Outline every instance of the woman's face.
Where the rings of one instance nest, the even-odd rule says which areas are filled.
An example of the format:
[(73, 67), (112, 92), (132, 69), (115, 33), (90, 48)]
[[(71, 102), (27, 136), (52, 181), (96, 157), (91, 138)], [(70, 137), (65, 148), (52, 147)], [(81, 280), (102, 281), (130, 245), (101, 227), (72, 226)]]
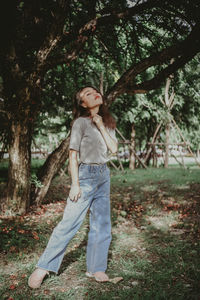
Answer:
[(81, 104), (83, 107), (91, 109), (101, 105), (103, 102), (102, 95), (93, 88), (91, 87), (87, 87), (83, 89), (80, 94), (80, 97), (82, 101), (82, 104)]

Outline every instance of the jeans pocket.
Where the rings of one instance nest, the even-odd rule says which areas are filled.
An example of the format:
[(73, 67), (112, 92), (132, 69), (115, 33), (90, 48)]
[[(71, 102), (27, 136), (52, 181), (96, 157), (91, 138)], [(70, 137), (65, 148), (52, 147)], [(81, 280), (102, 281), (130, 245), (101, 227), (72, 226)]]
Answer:
[(86, 180), (90, 180), (91, 178), (91, 174), (88, 174), (90, 173), (83, 171), (85, 170), (80, 170), (79, 173), (79, 182)]
[(79, 168), (79, 181), (82, 180), (89, 180), (93, 178), (92, 174), (93, 175), (89, 170), (88, 167), (84, 166), (85, 165), (80, 165)]
[(94, 188), (93, 184), (93, 180), (89, 179), (79, 179), (81, 192), (81, 196), (80, 201), (85, 201), (90, 199), (93, 194)]

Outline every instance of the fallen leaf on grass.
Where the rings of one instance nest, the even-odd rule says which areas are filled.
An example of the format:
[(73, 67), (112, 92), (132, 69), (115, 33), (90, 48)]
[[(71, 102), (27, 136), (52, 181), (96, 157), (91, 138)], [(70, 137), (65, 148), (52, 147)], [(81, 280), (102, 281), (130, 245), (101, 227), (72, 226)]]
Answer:
[(37, 240), (39, 240), (39, 236), (38, 236), (37, 232), (33, 231), (32, 234), (33, 234), (33, 238)]
[(116, 278), (109, 279), (109, 282), (116, 284), (124, 279), (122, 278), (124, 277), (114, 277)]
[(9, 289), (13, 290), (17, 287), (15, 285), (10, 285)]

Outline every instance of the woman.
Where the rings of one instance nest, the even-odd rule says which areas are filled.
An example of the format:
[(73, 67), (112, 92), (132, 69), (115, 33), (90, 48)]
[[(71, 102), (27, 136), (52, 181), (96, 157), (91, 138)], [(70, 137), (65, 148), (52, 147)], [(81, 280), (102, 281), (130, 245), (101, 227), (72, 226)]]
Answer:
[(90, 210), (90, 230), (88, 235), (87, 254), (87, 269), (86, 276), (93, 277), (98, 281), (103, 282), (110, 280), (106, 274), (108, 251), (111, 240), (110, 201), (110, 181), (109, 170), (106, 164), (108, 160), (108, 150), (114, 154), (117, 150), (117, 142), (115, 136), (115, 122), (109, 113), (103, 101), (102, 95), (93, 87), (88, 86), (83, 88), (76, 94), (76, 98), (74, 112), (75, 120), (72, 127), (69, 149), (69, 162), (72, 182), (66, 207), (64, 211), (63, 218), (56, 227), (53, 232), (46, 248), (39, 260), (36, 269), (29, 278), (28, 284), (32, 288), (39, 288), (45, 276), (51, 271), (57, 273), (63, 258), (67, 245), (80, 227), (89, 208)]

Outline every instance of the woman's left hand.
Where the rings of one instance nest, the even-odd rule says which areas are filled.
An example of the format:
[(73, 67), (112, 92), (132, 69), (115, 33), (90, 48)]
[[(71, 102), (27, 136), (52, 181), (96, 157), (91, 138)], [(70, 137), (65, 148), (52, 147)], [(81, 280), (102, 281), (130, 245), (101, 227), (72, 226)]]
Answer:
[(104, 127), (103, 121), (101, 116), (97, 114), (95, 114), (92, 119), (94, 123), (95, 123), (98, 128), (102, 127), (103, 125)]

